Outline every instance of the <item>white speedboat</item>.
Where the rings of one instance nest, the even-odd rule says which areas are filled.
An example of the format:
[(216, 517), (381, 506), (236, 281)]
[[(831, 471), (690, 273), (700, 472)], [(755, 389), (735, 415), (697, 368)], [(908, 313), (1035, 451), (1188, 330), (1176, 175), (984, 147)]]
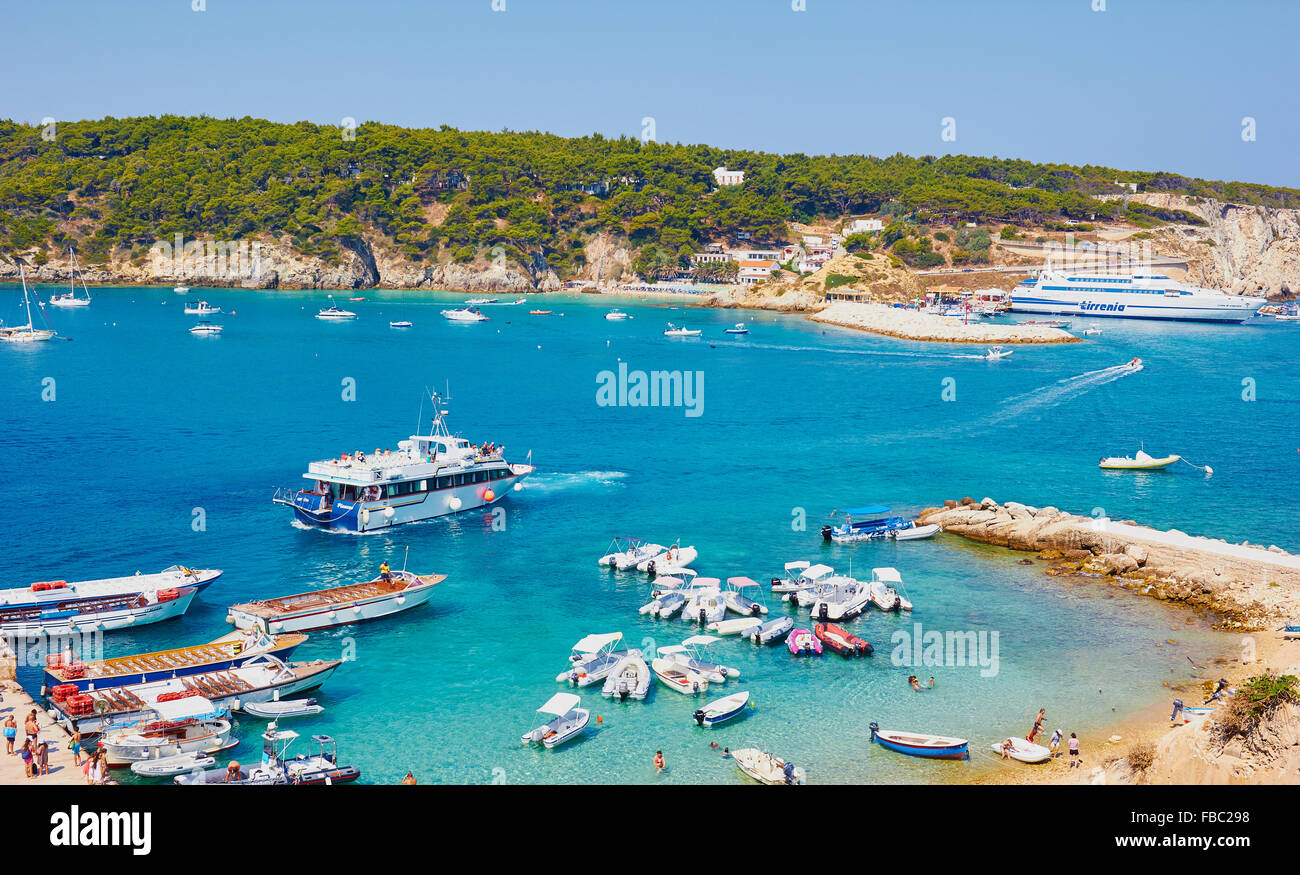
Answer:
[(1101, 328), (1091, 327), (1082, 330), (1081, 334), (1089, 336), (1095, 336), (1100, 335), (1103, 333)]
[(446, 310), (441, 310), (441, 315), (446, 319), (453, 322), (464, 323), (473, 323), (489, 321), (489, 317), (482, 313), (476, 307), (465, 307)]
[(473, 306), (495, 304), (498, 302), (498, 298), (472, 298), (466, 300), (464, 303), (468, 306)]
[(630, 651), (621, 658), (607, 677), (601, 691), (603, 697), (623, 701), (629, 698), (640, 700), (645, 699), (652, 680), (652, 674), (640, 651)]
[(283, 700), (276, 699), (268, 702), (259, 702), (241, 703), (243, 711), (248, 714), (266, 719), (279, 720), (287, 717), (312, 716), (324, 712), (324, 707), (318, 704), (314, 698)]
[(1158, 458), (1150, 456), (1143, 450), (1139, 450), (1134, 457), (1109, 457), (1101, 459), (1099, 463), (1099, 468), (1114, 470), (1156, 470), (1166, 468), (1182, 458), (1178, 455), (1172, 455)]
[(728, 334), (739, 335), (749, 334), (749, 330), (742, 321), (735, 324), (732, 328), (728, 328), (723, 331)]
[(991, 744), (991, 749), (1001, 757), (1004, 752), (1004, 745), (1009, 744), (1006, 755), (1010, 758), (1024, 763), (1033, 764), (1045, 762), (1051, 758), (1051, 751), (1045, 746), (1030, 742), (1020, 737), (1010, 737), (1001, 742), (995, 742)]
[(614, 308), (605, 314), (605, 319), (611, 321), (622, 321), (630, 318), (629, 314), (618, 309)]
[(588, 635), (573, 645), (569, 668), (556, 676), (556, 682), (565, 683), (580, 687), (591, 685), (607, 677), (627, 654), (640, 652), (615, 649), (623, 637), (621, 632)]
[(654, 618), (667, 619), (680, 611), (687, 601), (687, 594), (677, 590), (670, 590), (657, 596), (649, 603), (639, 608), (639, 613)]
[[(127, 766), (137, 762), (160, 759), (190, 753), (212, 753), (230, 746), (232, 726), (229, 720), (219, 718), (205, 719), (192, 715), (185, 698), (174, 701), (182, 707), (174, 711), (163, 710), (172, 702), (158, 703), (158, 714), (173, 714), (172, 719), (142, 720), (132, 725), (103, 731), (99, 740), (99, 750), (105, 753), (109, 767)], [(205, 699), (198, 698), (200, 715), (209, 706)]]
[(915, 526), (905, 529), (899, 529), (892, 532), (892, 537), (896, 540), (902, 541), (907, 540), (925, 539), (931, 537), (940, 530), (939, 524), (927, 524), (929, 525)]
[(74, 251), (69, 246), (70, 270), (70, 288), (68, 293), (62, 294), (55, 294), (50, 297), (49, 302), (52, 306), (63, 308), (82, 308), (87, 307), (92, 302), (84, 281), (84, 273), (82, 277), (82, 287), (85, 294), (84, 298), (77, 297), (75, 284), (78, 271), (76, 259)]
[(794, 629), (794, 620), (787, 616), (770, 620), (751, 630), (747, 637), (756, 644), (768, 645), (781, 642)]
[[(57, 333), (52, 329), (36, 329), (33, 324), (30, 301), (30, 294), (25, 282), (25, 271), (20, 263), (20, 275), (27, 317), (27, 324), (20, 326), (8, 326), (0, 327), (0, 341), (14, 343), (40, 342), (52, 339)], [(37, 301), (38, 311), (45, 314), (38, 296)]]
[(357, 318), (357, 314), (355, 312), (342, 309), (332, 304), (329, 307), (319, 310), (316, 318), (326, 321), (345, 321)]
[(579, 707), (581, 699), (576, 695), (569, 693), (558, 693), (538, 709), (538, 713), (553, 715), (553, 719), (522, 735), (521, 740), (523, 744), (540, 744), (547, 748), (554, 748), (574, 738), (583, 732), (588, 724), (590, 717), (589, 710)]
[(748, 691), (739, 691), (709, 703), (694, 712), (693, 717), (697, 725), (708, 728), (735, 718), (744, 712), (750, 701), (750, 695)]
[(219, 334), (225, 329), (222, 325), (203, 320), (187, 330), (191, 333), (197, 335), (214, 335)]
[(772, 578), (771, 585), (771, 592), (787, 595), (812, 588), (819, 580), (833, 573), (833, 569), (829, 566), (822, 564), (811, 565), (805, 560), (785, 563), (785, 578)]
[(401, 329), (413, 328), (413, 323), (410, 321), (401, 320), (403, 321), (390, 321), (390, 328)]
[(675, 544), (661, 550), (663, 555), (655, 555), (637, 562), (635, 567), (639, 571), (653, 574), (666, 572), (659, 569), (678, 569), (689, 566), (698, 556), (697, 550), (693, 546), (681, 547)]
[(215, 760), (211, 755), (202, 753), (187, 753), (169, 757), (132, 763), (130, 767), (132, 772), (143, 777), (171, 777), (209, 768), (215, 764)]
[(654, 659), (651, 663), (651, 668), (656, 677), (666, 686), (680, 693), (691, 695), (707, 691), (709, 682), (703, 675), (686, 668), (676, 661), (661, 657)]
[(721, 581), (716, 578), (697, 578), (692, 585), (692, 594), (682, 609), (682, 621), (705, 623), (722, 621), (727, 607), (721, 597), (720, 588)]
[(764, 784), (771, 785), (800, 785), (805, 783), (805, 774), (804, 770), (769, 753), (753, 748), (741, 748), (732, 752), (732, 757), (738, 767), (748, 776)]
[(172, 290), (178, 294), (188, 294), (190, 291), (190, 287), (186, 286), (177, 286)]
[(761, 626), (763, 621), (756, 617), (749, 616), (740, 618), (726, 619), (706, 624), (706, 629), (719, 635), (735, 635), (746, 636), (755, 629)]
[(651, 543), (640, 538), (621, 536), (612, 540), (605, 554), (598, 559), (598, 565), (623, 570), (634, 567), (643, 561), (655, 558), (666, 551), (662, 545)]
[(901, 610), (911, 611), (913, 606), (909, 600), (897, 591), (902, 588), (902, 581), (901, 576), (897, 570), (891, 567), (873, 569), (870, 585), (870, 599), (881, 611)]
[(987, 349), (983, 357), (987, 360), (999, 360), (1007, 357), (1011, 355), (1014, 351), (1006, 350), (1000, 346), (994, 346)]
[(222, 313), (222, 308), (211, 304), (205, 301), (187, 301), (184, 306), (184, 314), (189, 315), (212, 315)]
[(720, 593), (727, 608), (735, 613), (745, 617), (752, 617), (768, 614), (768, 609), (762, 601), (762, 586), (747, 576), (736, 576), (727, 579), (727, 587)]
[(658, 649), (660, 655), (702, 675), (712, 683), (723, 683), (729, 678), (737, 678), (741, 675), (739, 669), (714, 662), (707, 649), (721, 639), (710, 635), (699, 634), (688, 637), (679, 645), (672, 645)]
[(688, 329), (684, 327), (678, 327), (670, 323), (668, 327), (662, 334), (667, 337), (697, 337), (702, 334), (702, 330), (698, 329)]
[(311, 739), (315, 746), (308, 754), (288, 757), (287, 752), (292, 742), (300, 736), (292, 730), (280, 730), (273, 721), (262, 735), (264, 744), (260, 763), (243, 768), (233, 762), (226, 767), (193, 772), (176, 776), (173, 780), (175, 784), (215, 785), (287, 785), (294, 786), (331, 785), (355, 781), (361, 774), (357, 767), (338, 765), (335, 740), (327, 735), (312, 735)]
[(852, 618), (863, 612), (872, 598), (872, 589), (870, 585), (849, 577), (832, 577), (825, 580), (826, 588), (811, 605), (811, 616), (822, 622), (835, 622)]

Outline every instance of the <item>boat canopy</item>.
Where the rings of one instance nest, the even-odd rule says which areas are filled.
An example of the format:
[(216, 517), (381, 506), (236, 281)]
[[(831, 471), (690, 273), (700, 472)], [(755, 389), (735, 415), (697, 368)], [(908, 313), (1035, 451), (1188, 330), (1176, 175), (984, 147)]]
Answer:
[(622, 632), (595, 634), (589, 635), (580, 640), (573, 646), (573, 650), (580, 653), (596, 653), (608, 646), (622, 639)]
[(701, 588), (718, 587), (721, 583), (721, 579), (710, 577), (697, 577), (694, 581), (694, 587)]
[(730, 577), (727, 581), (728, 585), (738, 589), (752, 587), (758, 587), (761, 585), (747, 576), (738, 576), (736, 577)]
[(663, 589), (661, 590), (675, 589), (683, 585), (683, 581), (679, 578), (674, 576), (672, 577), (658, 577), (654, 578), (653, 583), (655, 589)]
[(890, 583), (901, 583), (901, 576), (895, 568), (889, 567), (883, 568), (875, 568), (872, 573), (874, 581)]
[(816, 580), (834, 572), (832, 567), (822, 564), (818, 564), (808, 567), (800, 576), (812, 580)]
[(692, 645), (707, 646), (720, 640), (719, 638), (707, 635), (694, 635), (684, 640), (682, 645)]
[(847, 508), (838, 512), (848, 515), (857, 516), (876, 516), (885, 514), (891, 511), (890, 507), (878, 505)]
[(657, 652), (662, 655), (667, 654), (686, 652), (688, 648), (682, 645), (665, 645), (658, 647)]
[(576, 707), (581, 701), (579, 696), (572, 693), (562, 692), (556, 694), (543, 705), (537, 709), (539, 713), (546, 713), (558, 716), (563, 716)]
[[(149, 708), (159, 715), (163, 720), (176, 721), (212, 715), (215, 711), (213, 703), (207, 698), (200, 696), (190, 696), (182, 698), (160, 701), (154, 700), (147, 703)], [(161, 695), (166, 691), (160, 691), (157, 695)]]
[(791, 571), (807, 569), (810, 565), (809, 561), (803, 560), (788, 562), (784, 564), (784, 570), (788, 572)]

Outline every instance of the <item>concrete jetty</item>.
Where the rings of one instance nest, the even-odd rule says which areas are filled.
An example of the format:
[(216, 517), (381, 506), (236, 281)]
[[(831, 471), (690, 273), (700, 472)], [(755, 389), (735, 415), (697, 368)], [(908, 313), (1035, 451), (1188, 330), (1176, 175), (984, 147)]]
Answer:
[(1061, 329), (1044, 326), (1039, 326), (974, 322), (966, 325), (961, 319), (879, 304), (840, 302), (832, 304), (809, 318), (813, 321), (837, 325), (904, 339), (938, 342), (996, 344), (1062, 343), (1078, 342), (1078, 338)]
[[(0, 751), (0, 784), (61, 785), (85, 785), (85, 777), (81, 769), (73, 763), (72, 751), (67, 747), (70, 737), (64, 729), (56, 725), (46, 711), (30, 697), (14, 678), (14, 656), (0, 658), (0, 722), (12, 715), (17, 723), (17, 734), (14, 749), (18, 751), (25, 736), (25, 721), (32, 711), (36, 712), (39, 728), (38, 739), (49, 743), (48, 754), (49, 774), (35, 778), (26, 778), (21, 758), (15, 754), (11, 756)], [(83, 743), (82, 763), (85, 763), (86, 747)]]
[(1163, 531), (1129, 522), (1073, 515), (1053, 507), (1035, 507), (1011, 501), (1001, 504), (988, 497), (977, 503), (969, 497), (921, 512), (919, 524), (937, 523), (941, 529), (975, 541), (1016, 550), (1037, 552), (1039, 558), (1052, 562), (1047, 573), (1092, 575), (1158, 599), (1182, 602), (1220, 615), (1220, 627), (1255, 631), (1276, 628), (1279, 621), (1300, 617), (1300, 557), (1273, 546), (1228, 543), (1224, 540), (1193, 536), (1176, 529)]

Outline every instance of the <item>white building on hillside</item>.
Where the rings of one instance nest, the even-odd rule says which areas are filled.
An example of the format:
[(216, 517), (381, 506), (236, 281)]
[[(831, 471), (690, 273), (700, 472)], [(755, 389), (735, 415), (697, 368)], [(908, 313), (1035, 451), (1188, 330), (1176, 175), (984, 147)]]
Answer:
[(713, 175), (718, 186), (742, 185), (744, 181), (744, 170), (728, 170), (724, 165), (713, 170)]
[(883, 221), (879, 219), (859, 219), (851, 222), (844, 226), (843, 232), (846, 236), (859, 233), (868, 233), (877, 232), (883, 230)]

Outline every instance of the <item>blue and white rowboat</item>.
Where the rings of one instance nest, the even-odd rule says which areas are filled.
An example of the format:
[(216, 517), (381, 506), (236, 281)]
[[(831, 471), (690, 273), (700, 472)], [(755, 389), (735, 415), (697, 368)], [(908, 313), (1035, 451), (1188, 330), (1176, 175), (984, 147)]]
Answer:
[(968, 755), (968, 741), (964, 739), (927, 734), (886, 730), (881, 730), (874, 721), (870, 726), (872, 740), (891, 750), (908, 755), (931, 758), (954, 759), (965, 759)]

